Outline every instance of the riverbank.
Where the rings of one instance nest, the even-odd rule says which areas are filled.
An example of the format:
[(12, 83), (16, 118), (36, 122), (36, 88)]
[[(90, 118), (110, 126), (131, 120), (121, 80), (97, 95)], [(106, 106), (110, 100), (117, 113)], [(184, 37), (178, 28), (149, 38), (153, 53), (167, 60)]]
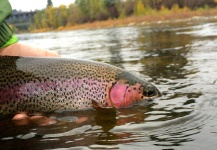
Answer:
[(89, 29), (109, 28), (117, 27), (130, 26), (136, 26), (148, 24), (158, 22), (174, 21), (179, 20), (192, 19), (196, 19), (202, 17), (207, 17), (205, 18), (213, 17), (217, 16), (217, 8), (210, 8), (204, 9), (206, 8), (195, 10), (190, 10), (187, 8), (179, 9), (175, 9), (175, 8), (170, 10), (166, 9), (158, 11), (152, 10), (148, 11), (146, 15), (138, 16), (134, 16), (116, 19), (111, 19), (104, 21), (97, 21), (89, 23), (75, 25), (71, 26), (72, 25), (68, 25), (65, 27), (58, 27), (57, 29), (53, 29), (47, 28), (29, 31), (33, 33), (38, 32), (59, 31), (70, 30)]

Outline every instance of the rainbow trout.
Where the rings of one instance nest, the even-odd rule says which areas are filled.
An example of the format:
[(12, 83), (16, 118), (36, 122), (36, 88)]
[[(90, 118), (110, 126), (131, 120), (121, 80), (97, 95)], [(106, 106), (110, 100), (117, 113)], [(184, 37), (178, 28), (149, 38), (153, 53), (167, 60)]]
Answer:
[(63, 58), (43, 58), (7, 56), (0, 56), (0, 116), (5, 115), (13, 114), (17, 112), (26, 112), (31, 113), (38, 112), (42, 113), (51, 112), (57, 110), (63, 110), (78, 109), (91, 108), (93, 104), (92, 101), (94, 101), (103, 107), (116, 107), (114, 108), (126, 107), (139, 101), (160, 96), (160, 93), (156, 87), (144, 80), (143, 80), (124, 70), (111, 65), (97, 62)]

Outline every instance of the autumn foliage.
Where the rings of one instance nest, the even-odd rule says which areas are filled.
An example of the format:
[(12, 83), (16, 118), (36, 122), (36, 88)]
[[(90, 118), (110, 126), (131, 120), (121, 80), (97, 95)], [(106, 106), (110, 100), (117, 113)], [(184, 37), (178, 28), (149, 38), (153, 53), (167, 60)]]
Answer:
[(45, 10), (40, 10), (35, 14), (32, 25), (30, 26), (30, 30), (46, 29), (52, 29), (72, 28), (75, 26), (81, 26), (84, 24), (90, 24), (95, 22), (104, 21), (109, 23), (112, 19), (114, 24), (118, 22), (117, 20), (120, 20), (124, 22), (123, 19), (127, 20), (134, 18), (140, 18), (142, 22), (145, 20), (141, 18), (146, 18), (146, 20), (153, 18), (164, 18), (173, 15), (187, 15), (187, 13), (198, 12), (198, 10), (203, 10), (209, 8), (216, 9), (217, 0), (77, 0), (69, 6), (62, 5), (58, 7), (48, 6)]

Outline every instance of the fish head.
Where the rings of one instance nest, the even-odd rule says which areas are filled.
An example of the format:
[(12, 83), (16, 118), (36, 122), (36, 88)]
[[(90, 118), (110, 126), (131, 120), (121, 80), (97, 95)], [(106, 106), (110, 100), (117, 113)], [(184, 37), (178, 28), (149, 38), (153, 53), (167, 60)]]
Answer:
[(144, 101), (158, 97), (162, 96), (161, 95), (161, 94), (157, 88), (155, 86), (148, 82), (140, 79), (128, 80), (127, 81), (125, 77), (124, 79), (121, 79), (116, 82), (112, 82), (109, 87), (108, 90), (108, 94), (107, 103), (108, 107), (114, 107), (116, 108), (127, 107), (134, 104), (139, 102)]

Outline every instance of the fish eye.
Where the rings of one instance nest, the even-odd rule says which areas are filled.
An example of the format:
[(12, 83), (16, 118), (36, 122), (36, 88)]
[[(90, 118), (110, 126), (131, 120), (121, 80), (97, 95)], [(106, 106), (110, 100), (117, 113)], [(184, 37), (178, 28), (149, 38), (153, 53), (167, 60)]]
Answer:
[(144, 89), (143, 95), (150, 97), (155, 95), (155, 89), (151, 88), (153, 87), (148, 86), (148, 87)]
[(153, 96), (155, 92), (153, 91), (155, 90), (148, 90), (147, 94), (149, 95), (147, 96)]

